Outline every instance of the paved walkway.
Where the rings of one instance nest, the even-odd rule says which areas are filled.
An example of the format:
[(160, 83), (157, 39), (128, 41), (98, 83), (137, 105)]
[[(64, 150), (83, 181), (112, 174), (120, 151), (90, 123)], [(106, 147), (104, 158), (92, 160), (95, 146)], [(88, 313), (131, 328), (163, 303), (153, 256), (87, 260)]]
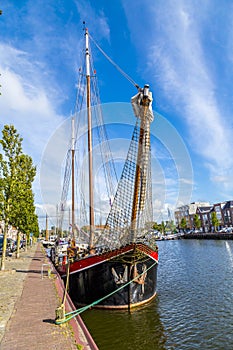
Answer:
[[(57, 326), (54, 322), (56, 309), (61, 303), (56, 286), (60, 282), (53, 273), (49, 279), (48, 276), (48, 261), (40, 244), (28, 251), (24, 253), (24, 257), (20, 259), (11, 258), (6, 261), (6, 268), (9, 271), (0, 272), (0, 341), (0, 349), (3, 350), (34, 350), (50, 350), (57, 349), (55, 350), (90, 349), (98, 349), (91, 338), (74, 319), (72, 326), (69, 323)], [(16, 270), (9, 269), (14, 262), (17, 265)], [(45, 272), (42, 279), (41, 272), (42, 264)], [(74, 323), (77, 324), (73, 327)]]

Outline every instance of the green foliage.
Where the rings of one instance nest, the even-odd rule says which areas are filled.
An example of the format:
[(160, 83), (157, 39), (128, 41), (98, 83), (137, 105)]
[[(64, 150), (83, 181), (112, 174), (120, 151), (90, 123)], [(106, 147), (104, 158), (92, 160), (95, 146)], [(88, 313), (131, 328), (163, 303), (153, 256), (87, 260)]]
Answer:
[(212, 212), (211, 217), (211, 222), (214, 227), (216, 233), (216, 229), (219, 225), (219, 220), (218, 220), (216, 212), (214, 212), (216, 211)]
[(187, 227), (187, 223), (186, 218), (183, 217), (181, 220), (181, 223), (180, 224), (182, 229), (186, 229)]
[(153, 226), (153, 229), (158, 231), (163, 234), (165, 233), (165, 224), (163, 220), (161, 223), (162, 224), (159, 224), (155, 222)]
[(33, 232), (37, 237), (39, 234), (38, 219), (35, 213), (34, 198), (32, 190), (32, 184), (36, 174), (36, 167), (33, 166), (33, 162), (30, 156), (23, 154), (22, 149), (22, 139), (17, 132), (13, 125), (5, 125), (2, 134), (2, 138), (0, 142), (3, 152), (0, 156), (0, 211), (1, 219), (18, 228), (21, 232), (25, 233), (29, 237), (30, 232)]
[(156, 222), (155, 221), (152, 227), (153, 229), (159, 231), (158, 226), (159, 228), (159, 224)]
[(196, 213), (194, 216), (194, 222), (193, 220), (194, 226), (196, 229), (200, 229), (201, 225), (201, 221), (198, 215)]
[(165, 224), (163, 220), (161, 223), (161, 229), (160, 231), (163, 235), (165, 232)]
[(165, 232), (169, 232), (174, 233), (176, 232), (176, 226), (173, 221), (173, 220), (169, 221), (166, 221), (166, 224), (163, 220), (160, 225), (156, 222), (154, 223), (152, 227), (153, 229), (158, 231), (163, 234), (165, 234)]
[(175, 225), (173, 220), (168, 220), (170, 221), (166, 221), (165, 230), (167, 232), (176, 233), (176, 225)]

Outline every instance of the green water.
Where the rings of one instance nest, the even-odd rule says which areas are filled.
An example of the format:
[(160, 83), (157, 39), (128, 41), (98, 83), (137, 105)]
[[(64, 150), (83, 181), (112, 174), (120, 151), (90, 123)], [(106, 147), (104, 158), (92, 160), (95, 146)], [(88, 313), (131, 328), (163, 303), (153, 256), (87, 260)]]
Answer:
[(163, 241), (159, 242), (160, 259), (159, 263), (157, 296), (155, 300), (145, 307), (136, 310), (130, 313), (126, 311), (107, 311), (93, 309), (81, 315), (85, 322), (100, 350), (125, 350), (129, 349), (142, 350), (172, 349), (187, 350), (197, 349), (206, 350), (233, 350), (233, 241), (197, 240), (178, 240), (176, 241)]

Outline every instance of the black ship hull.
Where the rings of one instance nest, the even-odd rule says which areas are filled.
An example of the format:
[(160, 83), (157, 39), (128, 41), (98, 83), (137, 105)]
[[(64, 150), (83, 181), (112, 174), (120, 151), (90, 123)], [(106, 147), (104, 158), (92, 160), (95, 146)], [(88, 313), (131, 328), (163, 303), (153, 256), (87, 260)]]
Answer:
[[(126, 269), (128, 275), (128, 269), (132, 271), (134, 268), (133, 264), (132, 266), (119, 263), (115, 263), (105, 262), (105, 263), (81, 272), (70, 275), (69, 286), (69, 294), (76, 305), (83, 305), (90, 304), (96, 301), (101, 300), (95, 307), (108, 308), (121, 308), (134, 307), (150, 301), (156, 294), (157, 268), (157, 264), (152, 267), (148, 272), (144, 282), (142, 283), (138, 282), (137, 280), (120, 289), (127, 281), (121, 283), (117, 281), (113, 274), (113, 268), (117, 275), (123, 275)], [(137, 263), (137, 269), (140, 273), (144, 267), (149, 268), (154, 262), (150, 260), (145, 263)], [(103, 300), (101, 299), (110, 294), (112, 294), (109, 297)]]
[[(88, 258), (70, 264), (69, 283), (69, 295), (76, 306), (90, 305), (101, 308), (120, 309), (135, 307), (145, 304), (154, 298), (156, 294), (158, 256), (158, 252), (152, 250), (143, 244), (128, 246), (126, 250), (117, 250), (111, 253), (110, 260), (107, 255), (95, 256), (91, 258), (88, 265)], [(65, 282), (67, 277), (64, 273), (64, 266), (63, 268), (63, 277), (60, 270), (60, 274)]]

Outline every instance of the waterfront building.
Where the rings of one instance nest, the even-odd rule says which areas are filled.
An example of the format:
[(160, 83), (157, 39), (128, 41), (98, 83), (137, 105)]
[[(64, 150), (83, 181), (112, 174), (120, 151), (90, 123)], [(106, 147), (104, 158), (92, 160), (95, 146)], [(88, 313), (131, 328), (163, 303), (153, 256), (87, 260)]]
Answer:
[(225, 227), (226, 226), (232, 226), (233, 224), (233, 200), (232, 200), (225, 202), (225, 203), (222, 209), (222, 215)]
[(226, 202), (221, 202), (223, 203), (217, 203), (213, 205), (213, 211), (217, 212), (216, 213), (217, 218), (219, 222), (219, 225), (220, 227), (224, 225), (224, 221), (223, 208)]
[(210, 206), (197, 207), (196, 212), (198, 215), (201, 221), (201, 225), (202, 229), (203, 232), (207, 232), (211, 231), (211, 214), (213, 210), (213, 206), (212, 206), (208, 205)]
[(228, 201), (221, 202), (211, 205), (207, 202), (195, 202), (188, 204), (179, 207), (174, 211), (175, 221), (177, 228), (181, 229), (181, 221), (184, 217), (187, 224), (186, 229), (191, 230), (195, 228), (194, 221), (194, 216), (197, 214), (201, 221), (201, 230), (204, 232), (211, 232), (214, 228), (212, 224), (212, 213), (215, 212), (219, 223), (218, 228), (219, 229), (226, 227), (233, 227), (233, 199)]
[(181, 228), (181, 222), (182, 218), (185, 218), (187, 225), (187, 229), (192, 229), (194, 225), (193, 224), (194, 216), (197, 212), (197, 208), (201, 207), (205, 207), (210, 206), (210, 203), (208, 202), (193, 202), (189, 204), (187, 204), (177, 208), (174, 212), (175, 219), (176, 225), (179, 228)]

